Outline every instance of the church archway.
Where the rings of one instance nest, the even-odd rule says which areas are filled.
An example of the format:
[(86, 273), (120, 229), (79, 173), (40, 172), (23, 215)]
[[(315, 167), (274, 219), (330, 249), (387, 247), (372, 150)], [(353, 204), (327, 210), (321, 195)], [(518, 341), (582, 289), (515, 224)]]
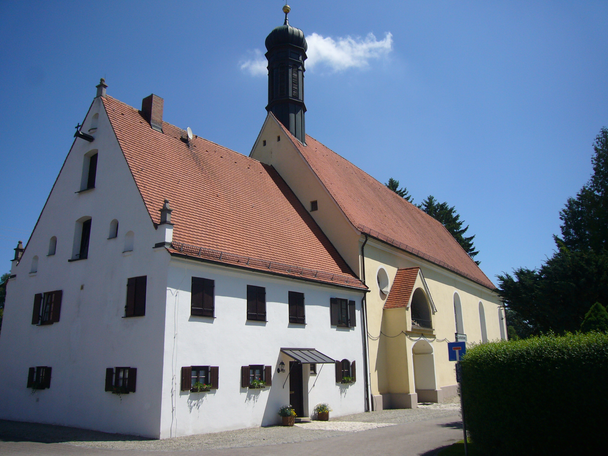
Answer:
[(415, 389), (418, 396), (418, 400), (422, 402), (437, 402), (437, 394), (433, 347), (425, 340), (420, 340), (412, 347), (414, 370)]

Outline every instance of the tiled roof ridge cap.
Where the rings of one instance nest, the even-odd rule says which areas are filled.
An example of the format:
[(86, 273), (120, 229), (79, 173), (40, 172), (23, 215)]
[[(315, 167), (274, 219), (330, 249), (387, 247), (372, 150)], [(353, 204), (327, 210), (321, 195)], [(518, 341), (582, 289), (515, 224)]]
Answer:
[[(410, 246), (406, 244), (402, 243), (383, 234), (364, 225), (359, 225), (358, 228), (361, 232), (365, 233), (374, 238), (387, 243), (404, 251), (426, 260), (443, 268), (455, 273), (468, 279), (491, 290), (495, 290), (497, 288), (492, 284), (493, 288), (479, 279), (447, 263)], [(492, 283), (490, 280), (481, 269), (479, 269), (490, 284)]]
[[(229, 148), (214, 141), (198, 135), (194, 133), (194, 140), (201, 140), (209, 143), (217, 147), (230, 152), (238, 154), (243, 157), (248, 158), (255, 162), (260, 163), (257, 159), (250, 157), (239, 152)], [(141, 115), (141, 110), (134, 107), (116, 98), (106, 95), (107, 96), (101, 99), (104, 100), (104, 106), (107, 101), (115, 102), (120, 104), (127, 108), (128, 108)], [(186, 133), (187, 130), (163, 120), (162, 122), (163, 126), (167, 126), (178, 130), (182, 132)], [(168, 136), (172, 136), (165, 132), (159, 132), (160, 134), (164, 134)]]
[(187, 256), (203, 258), (228, 264), (237, 264), (240, 266), (258, 270), (265, 268), (274, 273), (283, 274), (294, 276), (300, 276), (306, 279), (316, 279), (320, 281), (339, 284), (344, 284), (354, 288), (362, 289), (368, 289), (360, 279), (345, 274), (333, 273), (292, 265), (288, 265), (277, 261), (263, 260), (232, 253), (224, 252), (200, 246), (196, 246), (175, 241), (171, 243), (170, 249)]

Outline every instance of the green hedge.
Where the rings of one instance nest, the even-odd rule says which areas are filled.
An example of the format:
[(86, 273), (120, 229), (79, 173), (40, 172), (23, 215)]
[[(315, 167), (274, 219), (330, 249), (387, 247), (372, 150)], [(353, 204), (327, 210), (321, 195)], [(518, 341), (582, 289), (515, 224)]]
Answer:
[(491, 456), (585, 454), (605, 454), (608, 417), (608, 334), (589, 333), (580, 335), (546, 336), (516, 341), (485, 344), (470, 349), (462, 361), (462, 396), (467, 426), (471, 438), (484, 453)]

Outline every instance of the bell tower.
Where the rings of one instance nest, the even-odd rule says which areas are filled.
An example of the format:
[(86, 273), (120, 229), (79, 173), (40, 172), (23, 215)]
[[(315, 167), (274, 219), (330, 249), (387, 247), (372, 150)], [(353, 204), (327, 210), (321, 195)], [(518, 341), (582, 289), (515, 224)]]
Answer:
[(304, 62), (306, 58), (307, 44), (302, 30), (289, 25), (288, 16), (291, 7), (284, 5), (285, 20), (283, 25), (275, 28), (266, 38), (265, 43), (267, 50), (266, 57), (268, 61), (268, 103), (266, 110), (273, 113), (280, 122), (301, 142), (305, 144), (305, 116), (306, 108), (304, 102)]

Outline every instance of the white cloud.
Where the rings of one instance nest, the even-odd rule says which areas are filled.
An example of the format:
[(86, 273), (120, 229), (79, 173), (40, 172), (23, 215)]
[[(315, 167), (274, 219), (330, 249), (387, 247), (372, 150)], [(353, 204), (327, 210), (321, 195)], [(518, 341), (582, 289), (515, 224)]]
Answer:
[(241, 70), (249, 73), (253, 76), (263, 76), (267, 74), (267, 61), (264, 55), (258, 48), (253, 51), (253, 57), (240, 63)]
[(325, 37), (314, 33), (307, 38), (308, 48), (307, 57), (308, 55), (307, 68), (311, 69), (318, 65), (324, 65), (337, 72), (352, 68), (359, 68), (368, 67), (370, 59), (377, 59), (385, 57), (392, 49), (392, 34), (388, 32), (383, 40), (378, 41), (374, 35), (370, 33), (364, 38), (341, 37), (335, 40), (330, 37)]
[[(317, 66), (324, 66), (335, 72), (339, 72), (352, 68), (363, 68), (369, 66), (369, 60), (383, 58), (392, 51), (393, 42), (391, 32), (386, 32), (384, 39), (379, 40), (371, 33), (364, 38), (359, 37), (353, 38), (349, 36), (335, 39), (314, 33), (306, 38), (308, 45), (306, 68), (310, 70)], [(253, 57), (241, 63), (240, 68), (254, 76), (267, 75), (267, 62), (261, 51), (256, 49)]]

